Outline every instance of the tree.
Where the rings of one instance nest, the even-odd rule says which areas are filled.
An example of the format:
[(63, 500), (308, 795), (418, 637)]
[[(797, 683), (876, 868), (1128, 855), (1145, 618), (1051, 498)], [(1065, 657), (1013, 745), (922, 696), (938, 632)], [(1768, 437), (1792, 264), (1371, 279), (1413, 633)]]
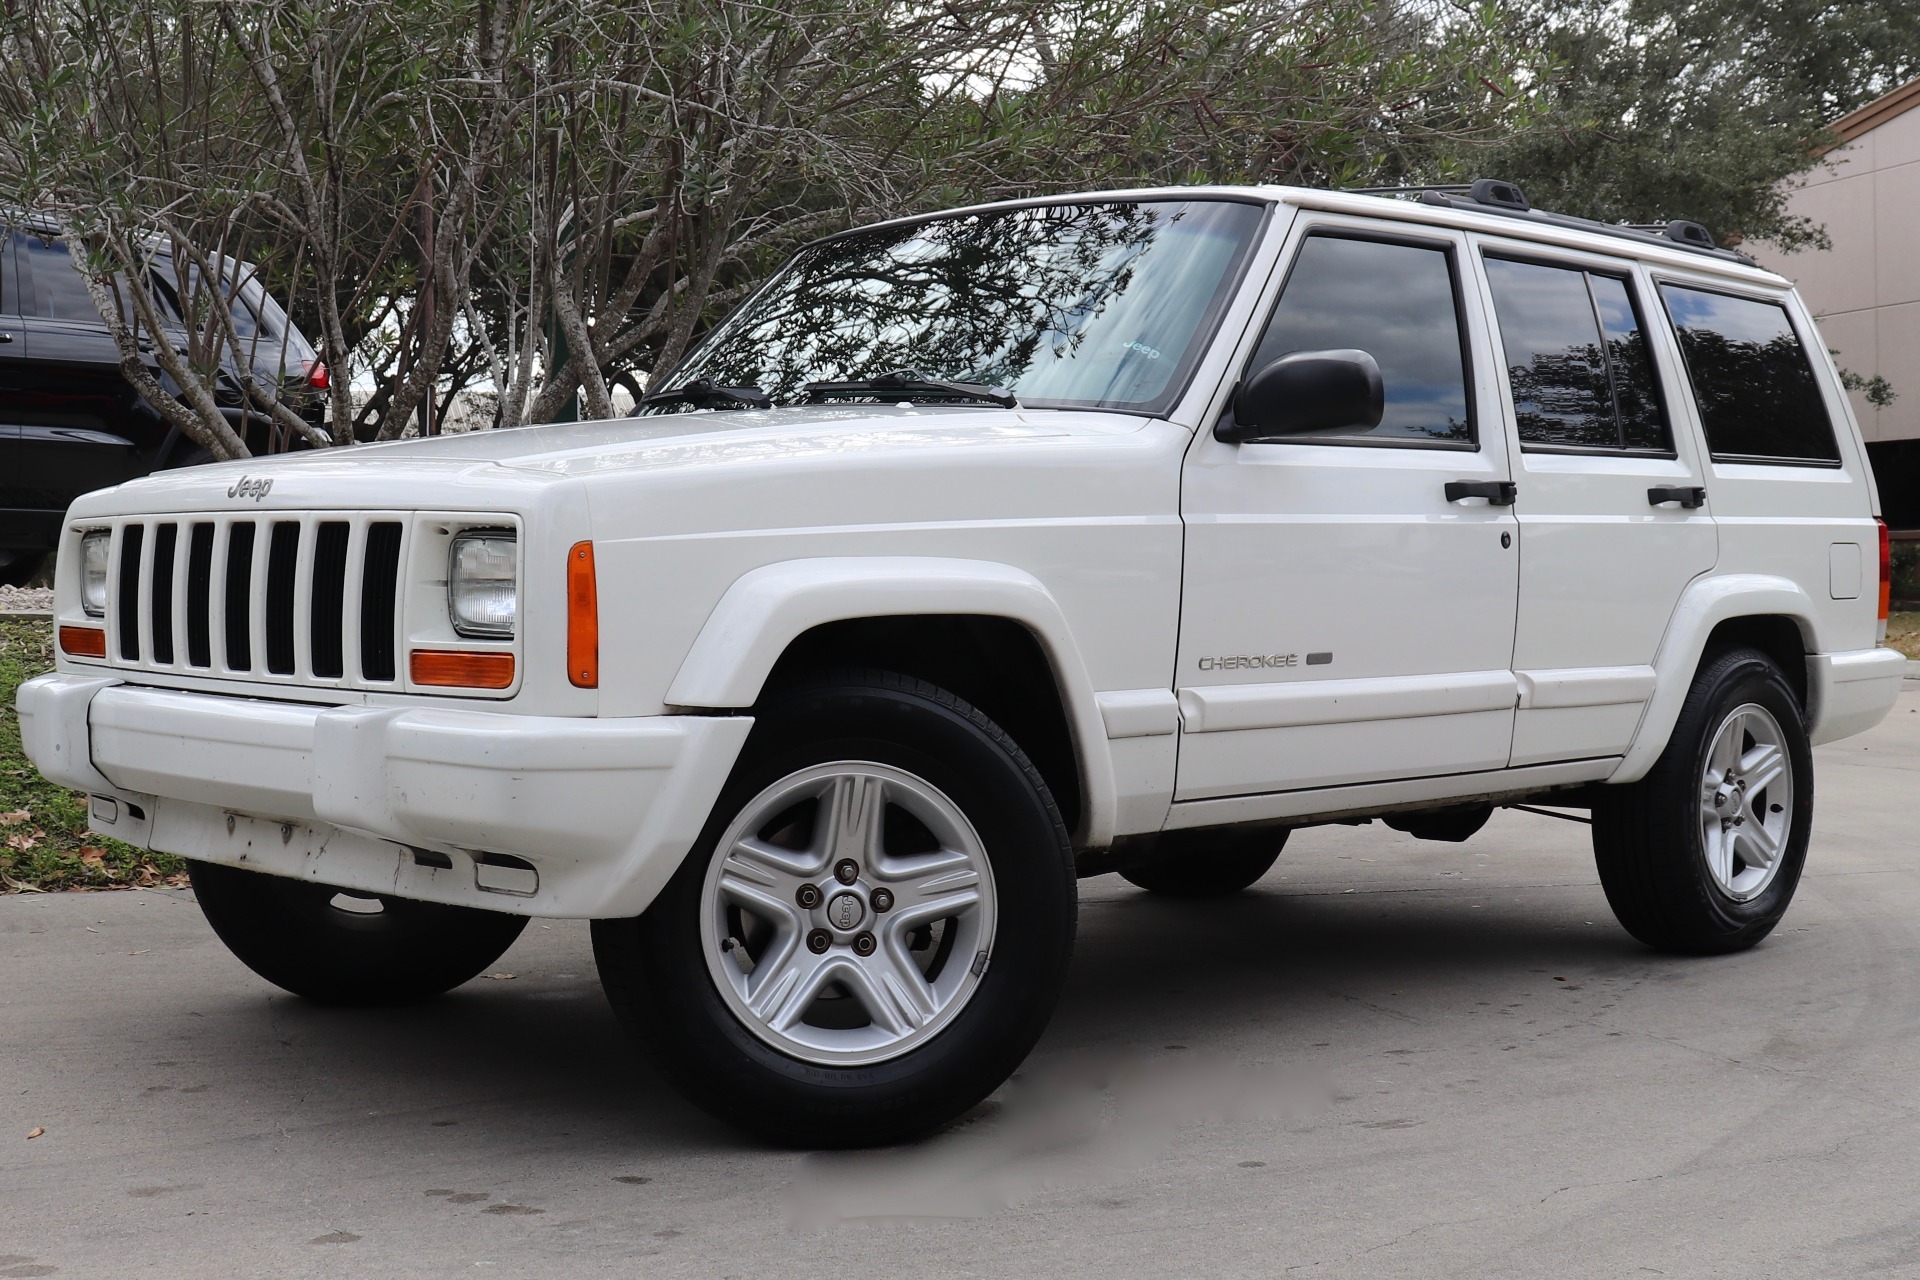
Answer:
[(1786, 180), (1816, 165), (1826, 123), (1920, 73), (1920, 7), (1898, 0), (1515, 0), (1509, 35), (1543, 51), (1560, 69), (1538, 87), (1540, 106), (1554, 127), (1515, 135), (1473, 159), (1488, 174), (1515, 181), (1542, 207), (1605, 220), (1650, 223), (1682, 218), (1703, 222), (1729, 242), (1760, 238), (1789, 249), (1826, 243), (1822, 229), (1788, 212)]

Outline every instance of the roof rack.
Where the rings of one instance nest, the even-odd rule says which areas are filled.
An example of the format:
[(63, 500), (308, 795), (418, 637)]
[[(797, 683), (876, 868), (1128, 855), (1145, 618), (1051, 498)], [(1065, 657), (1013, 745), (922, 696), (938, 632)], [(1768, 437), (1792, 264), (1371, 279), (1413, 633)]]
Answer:
[(1654, 225), (1610, 223), (1534, 209), (1521, 189), (1511, 182), (1481, 178), (1467, 184), (1439, 184), (1410, 186), (1347, 188), (1350, 193), (1385, 196), (1416, 196), (1423, 204), (1513, 217), (1632, 240), (1653, 241), (1728, 261), (1757, 265), (1748, 255), (1720, 247), (1708, 228), (1694, 221), (1676, 220)]

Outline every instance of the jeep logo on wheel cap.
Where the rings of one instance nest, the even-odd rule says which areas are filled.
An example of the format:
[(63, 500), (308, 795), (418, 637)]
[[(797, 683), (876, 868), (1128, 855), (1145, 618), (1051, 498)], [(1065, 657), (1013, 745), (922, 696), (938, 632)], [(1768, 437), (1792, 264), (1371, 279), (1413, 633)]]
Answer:
[(851, 892), (844, 892), (834, 897), (828, 904), (827, 913), (830, 923), (839, 931), (849, 931), (859, 924), (866, 914), (865, 906), (858, 894)]

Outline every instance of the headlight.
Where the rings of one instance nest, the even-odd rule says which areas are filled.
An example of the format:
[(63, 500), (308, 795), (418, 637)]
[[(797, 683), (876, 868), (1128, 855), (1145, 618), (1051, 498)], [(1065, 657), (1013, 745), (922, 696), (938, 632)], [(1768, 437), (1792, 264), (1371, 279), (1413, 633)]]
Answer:
[(517, 615), (517, 557), (515, 536), (511, 531), (487, 530), (462, 533), (452, 539), (448, 577), (448, 605), (454, 630), (461, 636), (479, 638), (512, 638)]
[(81, 542), (82, 606), (86, 614), (93, 617), (104, 617), (109, 591), (109, 568), (111, 545), (111, 530), (99, 529), (86, 532)]

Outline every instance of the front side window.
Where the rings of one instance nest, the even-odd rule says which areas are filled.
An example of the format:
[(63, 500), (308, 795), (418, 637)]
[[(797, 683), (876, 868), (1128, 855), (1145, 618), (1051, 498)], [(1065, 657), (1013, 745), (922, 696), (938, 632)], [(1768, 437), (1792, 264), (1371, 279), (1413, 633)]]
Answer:
[(1335, 433), (1359, 442), (1473, 443), (1465, 364), (1451, 255), (1447, 248), (1315, 233), (1302, 241), (1278, 303), (1248, 369), (1249, 373), (1293, 352), (1348, 349), (1366, 350), (1381, 368), (1386, 410), (1378, 426)]
[(1231, 201), (1169, 200), (1073, 204), (994, 210), (855, 232), (807, 247), (768, 287), (728, 318), (670, 379), (675, 388), (704, 378), (718, 385), (759, 387), (777, 404), (802, 402), (806, 383), (862, 380), (905, 369), (930, 378), (1008, 388), (1024, 406), (1114, 408), (1156, 414), (1170, 409), (1211, 338), (1222, 307), (1266, 215), (1263, 206)]
[(1627, 283), (1620, 278), (1575, 268), (1487, 257), (1485, 263), (1505, 353), (1518, 433), (1523, 448), (1671, 452), (1670, 439), (1642, 327)]
[(1684, 356), (1711, 455), (1717, 461), (1839, 463), (1839, 454), (1832, 424), (1807, 355), (1784, 306), (1775, 302), (1734, 296), (1673, 284), (1660, 287)]

